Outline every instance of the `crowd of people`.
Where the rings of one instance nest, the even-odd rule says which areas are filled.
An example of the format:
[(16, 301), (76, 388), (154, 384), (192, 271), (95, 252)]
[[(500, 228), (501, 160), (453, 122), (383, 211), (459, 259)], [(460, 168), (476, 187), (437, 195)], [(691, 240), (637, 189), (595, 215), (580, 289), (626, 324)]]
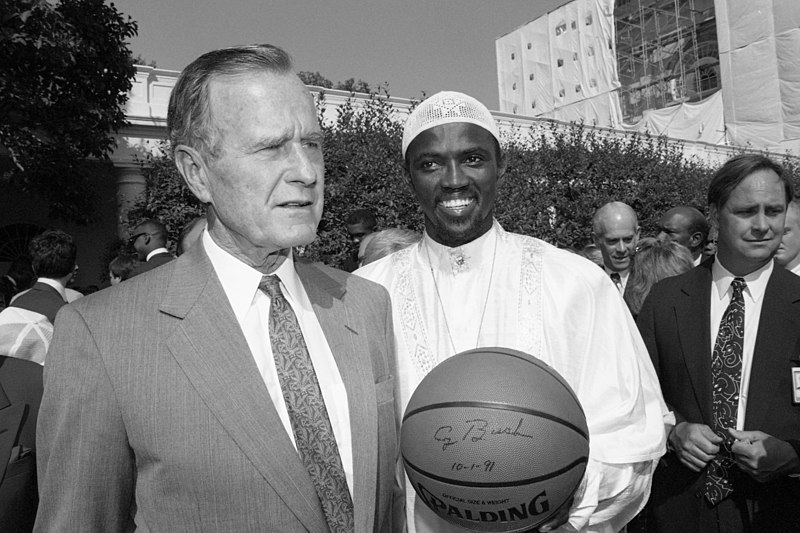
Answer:
[[(157, 220), (142, 221), (129, 236), (130, 253), (117, 256), (108, 267), (113, 287), (73, 301), (64, 289), (77, 268), (73, 238), (61, 231), (47, 231), (31, 242), (31, 270), (15, 265), (2, 285), (4, 295), (27, 287), (0, 312), (0, 346), (3, 355), (35, 365), (42, 389), (35, 442), (0, 433), (0, 454), (8, 447), (12, 464), (27, 457), (24, 484), (0, 485), (0, 527), (58, 531), (110, 531), (439, 532), (462, 531), (426, 506), (398, 465), (398, 432), (403, 411), (418, 384), (440, 361), (482, 345), (514, 348), (543, 361), (562, 374), (582, 403), (590, 434), (590, 453), (583, 480), (571, 499), (536, 530), (696, 532), (800, 531), (800, 258), (800, 213), (790, 178), (765, 155), (739, 155), (723, 164), (709, 184), (707, 217), (694, 207), (678, 205), (662, 214), (657, 235), (641, 237), (636, 210), (617, 200), (598, 207), (592, 221), (592, 242), (578, 251), (562, 250), (539, 239), (504, 230), (493, 214), (507, 165), (497, 125), (485, 105), (462, 92), (440, 92), (421, 102), (408, 117), (402, 139), (403, 170), (423, 216), (424, 233), (379, 226), (375, 214), (360, 208), (346, 222), (352, 241), (347, 272), (306, 261), (292, 250), (313, 242), (323, 209), (323, 138), (311, 95), (295, 74), (287, 53), (269, 44), (212, 50), (185, 68), (171, 94), (167, 127), (178, 172), (208, 211), (183, 231), (177, 258), (168, 252), (165, 226)], [(710, 227), (716, 231), (716, 251), (708, 252)]]

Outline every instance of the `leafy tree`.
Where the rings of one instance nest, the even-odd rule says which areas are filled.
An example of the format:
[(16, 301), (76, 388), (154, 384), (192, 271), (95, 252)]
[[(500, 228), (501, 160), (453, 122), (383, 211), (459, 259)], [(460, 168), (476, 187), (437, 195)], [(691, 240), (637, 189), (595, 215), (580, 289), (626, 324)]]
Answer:
[(331, 89), (333, 89), (333, 82), (318, 72), (302, 71), (297, 73), (299, 77), (304, 84), (309, 85)]
[(373, 92), (377, 92), (377, 90), (373, 91), (369, 84), (360, 79), (357, 82), (354, 78), (350, 78), (336, 84), (335, 89), (347, 91), (351, 92), (355, 92), (369, 94)]
[(62, 0), (55, 4), (45, 0), (0, 0), (0, 107), (0, 147), (4, 148), (12, 163), (2, 176), (3, 181), (12, 181), (24, 191), (43, 195), (49, 202), (51, 215), (84, 223), (91, 220), (96, 199), (91, 189), (89, 176), (101, 169), (95, 162), (105, 160), (115, 145), (113, 134), (126, 124), (123, 106), (127, 99), (135, 71), (126, 40), (137, 34), (137, 24), (117, 11), (113, 4), (107, 5), (101, 0)]
[(145, 57), (138, 53), (132, 60), (134, 65), (145, 65), (153, 68), (157, 68), (157, 61), (153, 60), (148, 61)]
[(318, 72), (301, 71), (297, 73), (304, 84), (309, 85), (332, 89), (369, 94), (380, 91), (381, 87), (380, 85), (375, 89), (371, 88), (368, 83), (360, 79), (357, 81), (353, 78), (338, 82), (334, 84), (332, 81), (322, 75)]

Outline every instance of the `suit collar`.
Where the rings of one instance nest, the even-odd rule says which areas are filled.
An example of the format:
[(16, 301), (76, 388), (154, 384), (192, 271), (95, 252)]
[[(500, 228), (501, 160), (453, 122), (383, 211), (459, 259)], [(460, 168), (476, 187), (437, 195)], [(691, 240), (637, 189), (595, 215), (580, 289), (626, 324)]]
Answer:
[(163, 247), (155, 249), (150, 252), (147, 254), (145, 262), (149, 261), (156, 256), (161, 255), (171, 255), (167, 249), (167, 248)]
[(194, 306), (209, 282), (216, 277), (211, 263), (202, 246), (192, 246), (189, 250), (175, 260), (172, 275), (160, 307), (161, 311), (178, 318), (185, 318), (190, 309)]
[(229, 302), (239, 323), (243, 321), (252, 303), (262, 277), (261, 273), (223, 249), (215, 242), (207, 231), (201, 237), (203, 248), (205, 249), (216, 275), (219, 279)]
[(680, 288), (682, 297), (677, 300), (673, 310), (677, 326), (677, 332), (687, 371), (690, 377), (696, 401), (700, 408), (704, 421), (708, 424), (712, 419), (712, 394), (710, 386), (711, 380), (710, 317), (710, 294), (712, 279), (711, 271), (713, 262), (711, 258), (679, 278), (682, 282)]
[(744, 292), (752, 301), (759, 301), (764, 295), (767, 284), (774, 268), (774, 263), (770, 261), (760, 268), (744, 276), (736, 276), (729, 271), (719, 261), (714, 261), (711, 267), (713, 286), (712, 288), (714, 297), (722, 300), (727, 294), (731, 284), (736, 277), (741, 277), (745, 281), (747, 286)]

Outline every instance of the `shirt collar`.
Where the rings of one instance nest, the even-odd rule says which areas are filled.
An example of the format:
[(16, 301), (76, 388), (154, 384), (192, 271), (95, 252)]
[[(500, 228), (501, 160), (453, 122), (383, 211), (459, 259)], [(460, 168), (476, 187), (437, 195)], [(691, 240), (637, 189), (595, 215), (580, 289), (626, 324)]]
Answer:
[(443, 245), (433, 240), (426, 232), (423, 237), (421, 245), (424, 249), (424, 256), (431, 262), (430, 266), (438, 270), (456, 275), (478, 269), (485, 264), (492, 263), (494, 256), (495, 244), (499, 237), (500, 225), (494, 220), (492, 228), (483, 235), (472, 241), (461, 246), (452, 248)]
[(169, 253), (169, 252), (166, 247), (162, 247), (151, 251), (146, 257), (145, 261), (149, 261), (152, 257), (158, 254), (165, 253)]
[(747, 285), (744, 293), (749, 294), (752, 301), (760, 301), (765, 292), (767, 284), (774, 268), (774, 261), (769, 261), (760, 268), (744, 276), (735, 276), (722, 265), (717, 256), (712, 265), (712, 279), (717, 291), (717, 297), (721, 300), (728, 292), (728, 290), (734, 278), (739, 277), (743, 278)]
[(66, 291), (64, 286), (58, 281), (54, 279), (41, 277), (37, 279), (37, 282), (40, 282), (50, 286), (57, 290), (64, 300), (67, 301)]
[[(237, 320), (241, 323), (249, 310), (254, 298), (257, 293), (263, 274), (240, 260), (218, 246), (208, 232), (204, 232), (201, 237), (203, 245), (223, 288), (228, 298)], [(287, 298), (296, 300), (297, 296), (300, 292), (301, 282), (294, 268), (293, 255), (290, 251), (286, 259), (274, 272), (281, 280), (288, 293)]]

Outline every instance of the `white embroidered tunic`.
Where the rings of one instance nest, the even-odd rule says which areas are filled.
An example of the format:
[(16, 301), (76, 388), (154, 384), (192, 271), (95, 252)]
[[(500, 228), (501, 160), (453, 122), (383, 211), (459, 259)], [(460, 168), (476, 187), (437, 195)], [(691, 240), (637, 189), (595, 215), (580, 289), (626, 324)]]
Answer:
[[(425, 235), (421, 242), (361, 268), (355, 273), (386, 286), (392, 299), (397, 358), (398, 416), (402, 416), (410, 397), (421, 380), (439, 362), (459, 352), (482, 346), (501, 346), (520, 350), (543, 360), (561, 373), (578, 395), (587, 417), (591, 440), (590, 461), (563, 531), (617, 531), (641, 509), (648, 495), (655, 462), (665, 451), (664, 417), (667, 412), (648, 353), (620, 295), (604, 271), (587, 260), (531, 237), (505, 232), (495, 220), (492, 230), (474, 241), (455, 249), (442, 246)], [(463, 531), (441, 520), (423, 504), (415, 505), (416, 495), (406, 479), (408, 532), (432, 532)]]

